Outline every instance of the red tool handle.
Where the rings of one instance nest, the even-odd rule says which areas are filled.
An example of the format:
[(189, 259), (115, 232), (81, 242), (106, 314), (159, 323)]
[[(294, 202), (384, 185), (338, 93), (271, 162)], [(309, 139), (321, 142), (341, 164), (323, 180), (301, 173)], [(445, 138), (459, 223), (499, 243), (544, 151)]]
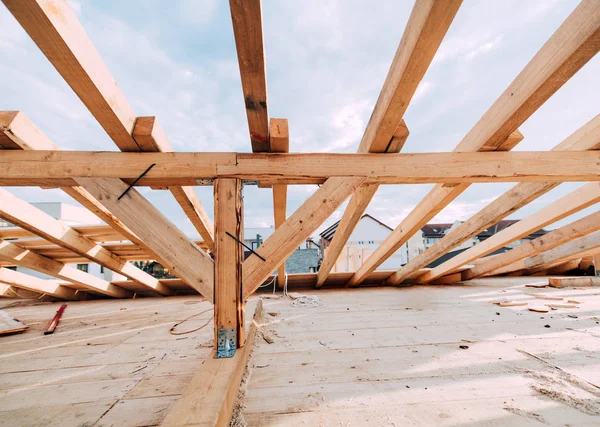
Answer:
[(63, 304), (58, 310), (44, 333), (44, 335), (52, 334), (55, 330), (58, 324), (63, 313), (67, 306), (66, 304)]

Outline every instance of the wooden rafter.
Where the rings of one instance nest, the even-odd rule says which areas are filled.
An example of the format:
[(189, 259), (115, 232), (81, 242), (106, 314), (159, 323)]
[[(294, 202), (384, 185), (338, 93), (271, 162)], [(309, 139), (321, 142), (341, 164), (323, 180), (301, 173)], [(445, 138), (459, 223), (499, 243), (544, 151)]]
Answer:
[(55, 281), (41, 279), (30, 275), (4, 268), (0, 268), (0, 283), (6, 284), (17, 288), (48, 295), (58, 298), (68, 300), (78, 300), (77, 291), (62, 285)]
[(21, 266), (83, 286), (87, 290), (104, 295), (117, 298), (123, 298), (132, 297), (132, 293), (95, 276), (66, 265), (65, 264), (20, 248), (12, 243), (0, 239), (0, 259), (9, 261), (15, 265)]
[(600, 201), (600, 183), (590, 183), (559, 199), (528, 217), (490, 237), (431, 270), (419, 278), (418, 283), (425, 283), (455, 271), (459, 267), (474, 261), (546, 226), (560, 220)]
[[(507, 252), (491, 257), (479, 259), (479, 262), (469, 269), (462, 272), (462, 279), (467, 280), (480, 277), (491, 272), (506, 273), (519, 269), (517, 263), (528, 258), (551, 250), (574, 240), (585, 236), (600, 230), (600, 212), (595, 212), (569, 224), (561, 227), (538, 238), (522, 244), (514, 248)], [(523, 268), (530, 268), (524, 260), (520, 265)]]
[(267, 101), (266, 73), (262, 24), (261, 0), (229, 0), (235, 40), (249, 130), (253, 152), (270, 152), (269, 120)]
[(334, 212), (364, 180), (364, 178), (354, 177), (336, 177), (328, 180), (289, 217), (256, 251), (264, 260), (253, 254), (242, 263), (243, 282), (243, 295), (246, 300), (258, 287), (297, 247)]
[(157, 253), (163, 265), (204, 296), (208, 301), (213, 302), (214, 266), (212, 259), (192, 242), (157, 209), (133, 188), (121, 200), (117, 199), (129, 186), (118, 178), (78, 178), (76, 182), (88, 191), (114, 214), (128, 227), (132, 230)]
[[(510, 135), (586, 63), (600, 50), (600, 10), (594, 0), (584, 0), (572, 13), (490, 108), (455, 149), (456, 153), (495, 149), (510, 149), (506, 143)], [(398, 249), (427, 222), (467, 188), (469, 184), (462, 184), (452, 188), (437, 185), (415, 209), (413, 214), (407, 217), (374, 252), (359, 269), (347, 284), (356, 286), (369, 272), (373, 271)]]
[[(557, 186), (557, 183), (520, 183), (504, 193), (466, 221), (451, 230), (439, 241), (394, 273), (385, 283), (393, 285), (401, 283), (411, 272), (426, 266), (433, 261), (499, 221)], [(600, 143), (600, 114), (555, 147), (552, 151), (561, 151), (592, 150), (597, 148)], [(423, 284), (444, 274), (429, 272), (416, 281)], [(567, 216), (596, 202), (592, 201), (587, 204), (582, 204), (578, 209), (574, 209), (562, 216)], [(548, 221), (533, 231), (562, 218), (552, 220), (554, 216), (550, 216)], [(566, 206), (578, 207), (580, 205), (575, 198), (575, 203)], [(597, 192), (599, 187), (593, 185), (593, 190)]]
[[(148, 134), (143, 132), (148, 128), (140, 125), (140, 134), (134, 135), (137, 120), (133, 109), (118, 86), (104, 62), (67, 2), (50, 2), (39, 0), (3, 0), (5, 5), (85, 105), (121, 151), (142, 151), (152, 148), (159, 151), (172, 151), (170, 144), (155, 121), (141, 118), (142, 122), (151, 124)], [(207, 216), (202, 216), (203, 208), (195, 192), (191, 191), (178, 192), (176, 198), (192, 222), (201, 232), (202, 238), (212, 246), (212, 225), (206, 222)], [(99, 207), (97, 201), (85, 200), (85, 192), (72, 196), (86, 207), (91, 207), (96, 214), (99, 209), (105, 221), (110, 214)], [(156, 139), (151, 147), (147, 140), (152, 138)], [(137, 141), (137, 137), (141, 138), (142, 142)]]
[(173, 291), (160, 283), (157, 279), (87, 238), (81, 235), (60, 221), (52, 217), (39, 209), (20, 199), (4, 189), (0, 188), (0, 217), (62, 247), (66, 248), (85, 257), (90, 260), (127, 277), (161, 295), (172, 295)]
[[(401, 150), (409, 134), (406, 124), (402, 118), (418, 86), (426, 72), (463, 0), (450, 1), (420, 0), (415, 3), (402, 38), (359, 147), (358, 153), (395, 153)], [(364, 184), (353, 194), (340, 222), (337, 230), (319, 269), (317, 287), (321, 287), (335, 264), (347, 241), (379, 187), (379, 184)]]

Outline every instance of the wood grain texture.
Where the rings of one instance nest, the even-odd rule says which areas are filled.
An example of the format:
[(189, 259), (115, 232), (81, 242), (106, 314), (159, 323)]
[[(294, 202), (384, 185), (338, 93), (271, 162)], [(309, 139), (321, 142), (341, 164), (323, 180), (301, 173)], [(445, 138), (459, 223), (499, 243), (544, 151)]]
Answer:
[[(270, 118), (270, 132), (271, 152), (278, 153), (289, 153), (289, 132), (288, 119)], [(273, 185), (272, 189), (273, 195), (274, 217), (275, 230), (285, 221), (287, 214), (287, 185), (282, 184), (280, 185)], [(278, 267), (277, 279), (277, 284), (280, 289), (283, 289), (285, 282), (285, 262)]]
[(0, 283), (12, 286), (41, 294), (49, 295), (58, 298), (66, 300), (76, 300), (80, 298), (76, 295), (76, 291), (65, 286), (60, 285), (57, 281), (41, 279), (36, 277), (6, 268), (0, 268)]
[(267, 98), (266, 72), (262, 22), (261, 0), (229, 0), (230, 7), (243, 92), (247, 118), (253, 152), (270, 152), (269, 125)]
[[(483, 267), (487, 260), (484, 256), (508, 244), (524, 237), (544, 227), (592, 205), (600, 201), (600, 183), (590, 183), (559, 199), (515, 224), (497, 233), (435, 268), (420, 278), (419, 282), (424, 283), (453, 271), (459, 267), (481, 258), (481, 264), (473, 268), (471, 274), (476, 274), (475, 270), (479, 271), (479, 275), (483, 274), (488, 268), (493, 269), (503, 264), (497, 264), (504, 254), (489, 263), (487, 267)], [(516, 256), (515, 251), (510, 257)], [(510, 250), (507, 254), (514, 251)], [(546, 235), (544, 240), (548, 239)]]
[(134, 189), (130, 190), (126, 196), (120, 200), (116, 200), (129, 186), (119, 179), (99, 179), (79, 178), (76, 183), (83, 187), (112, 212), (156, 252), (165, 263), (164, 266), (183, 280), (190, 286), (195, 289), (211, 302), (213, 302), (214, 266), (212, 259), (192, 242), (157, 209)]
[(155, 278), (91, 240), (81, 235), (60, 221), (15, 196), (6, 190), (0, 188), (0, 217), (47, 240), (87, 258), (87, 259), (125, 276), (161, 295), (172, 295), (173, 291), (162, 284)]
[(243, 247), (227, 233), (235, 236), (238, 240), (243, 241), (243, 221), (242, 184), (240, 180), (224, 178), (216, 180), (214, 185), (215, 227), (215, 282), (214, 289), (215, 311), (215, 351), (218, 343), (217, 334), (219, 329), (235, 329), (238, 349), (244, 345), (243, 315), (242, 286), (242, 264), (244, 251)]

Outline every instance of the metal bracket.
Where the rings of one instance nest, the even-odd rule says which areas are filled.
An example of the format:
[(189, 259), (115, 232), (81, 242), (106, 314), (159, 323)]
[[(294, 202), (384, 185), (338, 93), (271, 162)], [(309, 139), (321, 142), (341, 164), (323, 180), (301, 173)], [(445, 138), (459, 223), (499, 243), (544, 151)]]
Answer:
[(217, 337), (218, 341), (217, 350), (215, 358), (230, 358), (234, 356), (236, 349), (236, 340), (237, 342), (236, 330), (233, 328), (224, 328), (218, 330)]
[(212, 186), (214, 183), (214, 179), (196, 179), (196, 183), (200, 186)]

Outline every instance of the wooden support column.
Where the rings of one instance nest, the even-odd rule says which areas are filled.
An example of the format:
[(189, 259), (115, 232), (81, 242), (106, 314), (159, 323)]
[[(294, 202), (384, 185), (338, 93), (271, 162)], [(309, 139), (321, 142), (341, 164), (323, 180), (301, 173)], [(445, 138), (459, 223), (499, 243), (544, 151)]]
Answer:
[[(288, 119), (271, 118), (270, 121), (270, 130), (271, 152), (284, 153), (289, 153), (289, 136)], [(275, 229), (279, 228), (286, 220), (287, 200), (287, 185), (283, 184), (277, 184), (272, 187), (273, 193), (274, 219)], [(277, 271), (277, 284), (279, 289), (283, 289), (285, 281), (285, 260), (279, 267)]]
[(242, 185), (241, 180), (230, 178), (216, 179), (214, 183), (215, 237), (214, 297), (215, 311), (215, 350), (218, 351), (219, 342), (218, 335), (219, 330), (226, 329), (234, 329), (236, 336), (236, 347), (241, 348), (244, 343), (244, 315), (242, 295), (242, 276), (243, 246), (233, 238), (243, 241), (243, 224)]

